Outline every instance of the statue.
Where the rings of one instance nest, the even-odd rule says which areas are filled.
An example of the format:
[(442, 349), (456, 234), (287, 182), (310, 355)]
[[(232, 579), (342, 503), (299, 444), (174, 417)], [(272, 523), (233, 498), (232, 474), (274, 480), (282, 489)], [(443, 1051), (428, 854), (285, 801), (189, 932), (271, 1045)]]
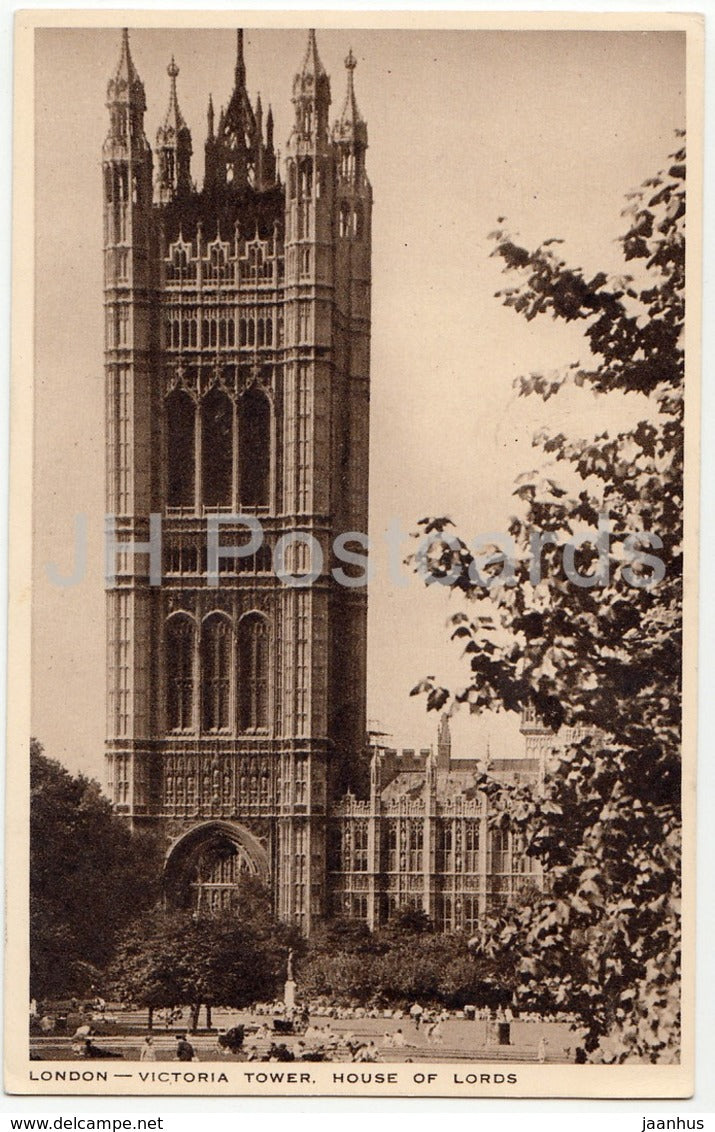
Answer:
[(293, 963), (293, 958), (294, 954), (293, 949), (289, 949), (287, 960), (286, 979), (284, 989), (284, 1003), (287, 1015), (292, 1017), (293, 1012), (295, 1008), (295, 985)]

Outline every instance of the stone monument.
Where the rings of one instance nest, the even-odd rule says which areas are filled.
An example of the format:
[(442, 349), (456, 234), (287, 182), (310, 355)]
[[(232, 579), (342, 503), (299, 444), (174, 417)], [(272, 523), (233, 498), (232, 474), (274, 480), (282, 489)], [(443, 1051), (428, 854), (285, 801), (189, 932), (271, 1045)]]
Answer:
[(292, 1013), (295, 1007), (295, 985), (293, 963), (293, 949), (290, 949), (288, 955), (287, 962), (286, 979), (284, 987), (284, 1003), (287, 1014)]

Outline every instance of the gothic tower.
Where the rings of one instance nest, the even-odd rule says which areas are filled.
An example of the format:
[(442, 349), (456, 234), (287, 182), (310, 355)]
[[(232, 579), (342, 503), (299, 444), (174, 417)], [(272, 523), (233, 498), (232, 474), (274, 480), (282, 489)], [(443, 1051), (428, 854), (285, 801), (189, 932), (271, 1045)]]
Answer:
[(157, 173), (152, 187), (152, 155), (142, 127), (146, 101), (124, 32), (119, 67), (107, 90), (111, 129), (104, 148), (108, 511), (110, 516), (108, 606), (108, 768), (115, 806), (136, 823), (154, 826), (167, 841), (166, 898), (181, 906), (228, 907), (241, 872), (257, 873), (271, 888), (277, 913), (308, 932), (327, 907), (326, 821), (344, 790), (365, 791), (366, 590), (350, 576), (334, 577), (333, 542), (367, 530), (371, 189), (364, 169), (368, 135), (353, 90), (354, 56), (347, 57), (347, 94), (340, 118), (330, 127), (330, 85), (312, 33), (293, 87), (294, 122), (281, 181), (273, 137), (273, 115), (248, 96), (242, 31), (238, 31), (233, 93), (217, 117), (210, 97), (202, 188), (191, 179), (192, 138), (179, 108), (176, 62), (170, 61), (169, 107), (156, 137)]

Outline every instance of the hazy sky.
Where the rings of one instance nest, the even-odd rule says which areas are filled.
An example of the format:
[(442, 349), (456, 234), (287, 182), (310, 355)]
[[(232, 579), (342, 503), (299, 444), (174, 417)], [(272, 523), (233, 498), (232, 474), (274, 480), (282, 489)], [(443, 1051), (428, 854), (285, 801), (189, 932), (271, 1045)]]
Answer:
[[(402, 586), (388, 577), (384, 537), (389, 524), (399, 522), (407, 533), (424, 514), (451, 514), (466, 535), (504, 529), (515, 505), (510, 493), (515, 474), (534, 465), (530, 435), (548, 422), (587, 436), (602, 423), (604, 410), (587, 391), (547, 406), (515, 398), (511, 383), (517, 374), (587, 357), (579, 333), (545, 321), (527, 324), (493, 297), (504, 281), (487, 236), (501, 215), (526, 242), (563, 236), (566, 256), (589, 271), (621, 268), (615, 238), (622, 230), (623, 195), (660, 167), (673, 147), (673, 131), (684, 124), (684, 36), (678, 33), (360, 31), (318, 31), (319, 52), (331, 77), (334, 116), (340, 112), (345, 88), (344, 57), (351, 46), (357, 58), (356, 94), (369, 131), (368, 171), (374, 190), (370, 522), (377, 571), (369, 596), (368, 713), (402, 746), (432, 743), (436, 721), (408, 691), (423, 674), (454, 680), (464, 671), (457, 648), (449, 644), (444, 619), (459, 606), (443, 589), (426, 591), (405, 569)], [(43, 29), (36, 40), (37, 122), (34, 593), (33, 616), (33, 733), (66, 765), (102, 775), (105, 664), (102, 538), (104, 454), (101, 148), (107, 126), (104, 91), (119, 56), (119, 30)], [(202, 179), (206, 102), (211, 91), (217, 108), (228, 101), (232, 85), (235, 37), (230, 30), (150, 30), (131, 32), (131, 52), (147, 93), (146, 131), (152, 146), (168, 100), (167, 62), (176, 55), (180, 106), (193, 134), (193, 176)], [(302, 30), (246, 31), (248, 89), (274, 107), (276, 143), (284, 149), (291, 122), (290, 83), (303, 55), (306, 32)], [(519, 749), (513, 722), (464, 716), (454, 725), (457, 755), (482, 751), (489, 733), (493, 754)], [(47, 561), (69, 572), (76, 514), (88, 516), (89, 549), (86, 579), (76, 587), (61, 590), (46, 580)]]

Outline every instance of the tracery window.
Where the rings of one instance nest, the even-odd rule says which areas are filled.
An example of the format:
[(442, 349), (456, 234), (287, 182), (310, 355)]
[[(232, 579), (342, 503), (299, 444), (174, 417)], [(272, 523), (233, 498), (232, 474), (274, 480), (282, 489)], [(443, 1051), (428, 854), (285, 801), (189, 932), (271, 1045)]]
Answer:
[(194, 859), (189, 876), (189, 889), (192, 895), (191, 902), (197, 911), (207, 913), (216, 913), (229, 909), (235, 900), (241, 875), (252, 871), (249, 859), (244, 851), (226, 837), (219, 835), (200, 847)]
[(492, 854), (491, 869), (492, 873), (503, 873), (507, 871), (507, 863), (509, 843), (509, 834), (507, 830), (497, 828), (492, 831), (491, 838), (491, 846)]
[(204, 505), (209, 507), (230, 506), (232, 494), (233, 443), (233, 407), (230, 398), (219, 389), (214, 388), (207, 394), (202, 403), (202, 492)]
[(351, 234), (351, 225), (352, 215), (350, 206), (347, 201), (342, 201), (340, 205), (340, 237), (349, 237)]
[(411, 872), (421, 872), (423, 865), (423, 826), (420, 819), (410, 822), (409, 837), (409, 849), (408, 870)]
[(268, 726), (268, 703), (269, 651), (268, 628), (265, 618), (258, 614), (250, 614), (242, 619), (239, 626), (239, 699), (240, 727), (242, 731), (265, 731)]
[(172, 731), (186, 731), (193, 729), (194, 669), (195, 630), (193, 621), (188, 616), (178, 615), (170, 618), (166, 628), (167, 715), (168, 728)]
[(475, 820), (468, 820), (465, 822), (464, 839), (464, 868), (467, 873), (475, 873), (479, 871), (479, 823)]
[(463, 898), (463, 931), (468, 934), (473, 933), (478, 928), (479, 922), (479, 896), (476, 894), (466, 894)]
[(228, 620), (220, 614), (213, 614), (204, 622), (202, 630), (201, 661), (202, 713), (202, 726), (204, 732), (214, 732), (228, 729), (230, 716), (230, 681), (231, 629)]
[(397, 822), (391, 820), (388, 824), (386, 843), (387, 851), (387, 870), (392, 872), (397, 871), (398, 857), (398, 837)]
[(195, 408), (194, 403), (188, 393), (178, 389), (167, 398), (166, 406), (167, 424), (167, 462), (168, 468), (167, 501), (169, 506), (191, 506), (194, 500), (195, 456)]
[(246, 391), (239, 400), (239, 454), (240, 500), (242, 506), (269, 506), (269, 495), (271, 446), (270, 425), (270, 405), (266, 396), (259, 390), (253, 388)]
[(354, 859), (353, 863), (354, 871), (361, 872), (368, 872), (368, 827), (366, 821), (356, 821), (354, 832)]
[(436, 867), (438, 872), (448, 872), (452, 870), (453, 864), (453, 844), (452, 827), (451, 822), (443, 822), (438, 825), (437, 832), (436, 859)]

